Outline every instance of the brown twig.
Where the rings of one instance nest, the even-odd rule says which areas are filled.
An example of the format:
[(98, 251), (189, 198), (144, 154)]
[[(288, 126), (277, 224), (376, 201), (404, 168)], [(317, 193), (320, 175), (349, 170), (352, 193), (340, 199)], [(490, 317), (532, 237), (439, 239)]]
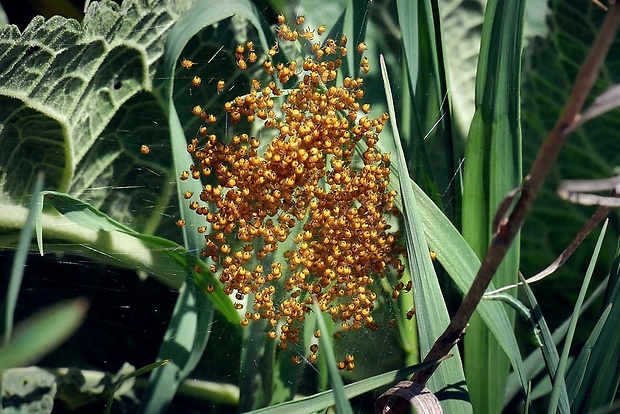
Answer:
[[(521, 193), (512, 212), (507, 220), (500, 223), (494, 233), (491, 244), (470, 289), (446, 330), (435, 343), (424, 361), (440, 358), (448, 353), (462, 333), (504, 257), (514, 238), (524, 221), (525, 217), (545, 179), (554, 165), (567, 137), (566, 130), (577, 118), (594, 84), (620, 23), (620, 8), (613, 3), (608, 12), (599, 34), (589, 54), (579, 72), (568, 100), (554, 127), (547, 136), (528, 175), (522, 185)], [(437, 368), (434, 367), (414, 374), (412, 380), (423, 385)], [(393, 407), (394, 413), (400, 412)]]

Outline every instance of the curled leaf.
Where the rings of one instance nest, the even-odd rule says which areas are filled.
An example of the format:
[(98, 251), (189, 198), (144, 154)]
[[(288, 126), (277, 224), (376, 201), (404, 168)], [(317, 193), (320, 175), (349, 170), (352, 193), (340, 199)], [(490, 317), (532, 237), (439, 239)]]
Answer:
[(410, 381), (401, 381), (393, 387), (388, 390), (377, 399), (375, 407), (375, 412), (384, 414), (390, 411), (389, 401), (392, 396), (400, 397), (408, 401), (415, 409), (417, 413), (430, 414), (442, 414), (443, 411), (438, 399), (428, 388), (421, 384)]

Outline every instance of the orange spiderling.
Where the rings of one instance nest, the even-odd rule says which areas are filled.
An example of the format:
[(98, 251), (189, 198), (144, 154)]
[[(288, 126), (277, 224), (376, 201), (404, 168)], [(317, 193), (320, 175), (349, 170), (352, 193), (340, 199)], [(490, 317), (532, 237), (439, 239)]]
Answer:
[(197, 116), (201, 115), (202, 111), (202, 107), (199, 105), (197, 105), (192, 108), (192, 114)]
[(190, 60), (184, 58), (181, 62), (181, 64), (184, 68), (189, 69), (190, 69), (196, 64)]

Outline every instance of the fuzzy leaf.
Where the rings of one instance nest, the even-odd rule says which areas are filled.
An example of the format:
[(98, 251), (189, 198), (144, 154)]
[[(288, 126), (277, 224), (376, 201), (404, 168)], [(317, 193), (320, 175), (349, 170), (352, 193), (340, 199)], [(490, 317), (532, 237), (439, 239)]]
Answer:
[[(170, 192), (170, 161), (165, 124), (162, 107), (157, 98), (157, 89), (163, 82), (155, 77), (165, 39), (180, 10), (176, 2), (128, 1), (119, 6), (110, 0), (92, 3), (82, 23), (58, 15), (47, 20), (37, 16), (22, 33), (13, 25), (0, 27), (0, 106), (4, 109), (0, 117), (0, 192), (15, 202), (26, 197), (38, 168), (46, 172), (46, 189), (64, 192), (82, 198), (136, 229), (153, 228), (161, 219), (161, 214), (151, 214), (166, 205)], [(141, 144), (149, 144), (154, 150), (148, 158), (140, 153)]]

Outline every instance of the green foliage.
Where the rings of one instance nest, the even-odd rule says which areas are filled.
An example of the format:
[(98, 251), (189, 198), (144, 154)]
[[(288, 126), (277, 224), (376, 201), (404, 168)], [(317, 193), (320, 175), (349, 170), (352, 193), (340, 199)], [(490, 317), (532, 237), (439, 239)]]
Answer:
[[(428, 354), (435, 340), (441, 333), (441, 329), (449, 323), (449, 315), (444, 301), (438, 301), (434, 299), (443, 296), (430, 257), (427, 253), (427, 244), (422, 224), (421, 211), (417, 204), (412, 184), (405, 179), (400, 180), (406, 236), (409, 260), (414, 288), (418, 293), (413, 297), (417, 306), (416, 311), (429, 316), (417, 319), (420, 332), (420, 348), (423, 354)], [(454, 360), (441, 365), (429, 385), (432, 389), (455, 389), (465, 380), (460, 355), (456, 348)], [(388, 97), (388, 106), (391, 116), (392, 127), (395, 132), (396, 161), (398, 166), (397, 172), (399, 177), (408, 177), (405, 157), (398, 133), (397, 124), (392, 100)], [(445, 404), (445, 409), (456, 412), (469, 412), (473, 409), (467, 400), (459, 401), (455, 399)], [(381, 67), (385, 82), (386, 96), (391, 97), (390, 85), (385, 64), (382, 58)]]
[[(481, 259), (487, 251), (495, 225), (493, 221), (495, 212), (508, 193), (519, 185), (522, 179), (520, 107), (521, 60), (523, 20), (526, 1), (504, 2), (489, 1), (486, 8), (476, 80), (475, 110), (469, 131), (465, 156), (463, 192), (463, 236)], [(507, 359), (496, 341), (475, 314), (464, 342), (467, 354), (472, 356), (465, 361), (465, 369), (471, 396), (475, 406), (482, 412), (497, 412), (502, 408), (505, 386), (503, 381), (509, 368)], [(519, 241), (518, 237), (494, 278), (494, 283), (501, 285), (515, 283), (519, 269)], [(515, 315), (510, 311), (509, 315), (512, 321)]]
[(611, 270), (607, 293), (602, 307), (603, 311), (577, 359), (574, 363), (568, 376), (568, 381), (567, 385), (573, 411), (592, 411), (597, 408), (607, 407), (614, 398), (620, 379), (613, 368), (619, 357), (618, 345), (619, 337), (616, 329), (618, 318), (618, 296), (620, 289), (618, 282), (618, 266), (620, 259), (620, 252), (617, 248), (614, 263)]
[[(2, 388), (45, 411), (56, 397), (72, 408), (106, 398), (108, 411), (115, 391), (132, 396), (132, 388), (144, 387), (140, 412), (159, 412), (174, 406), (173, 397), (184, 393), (197, 401), (233, 404), (242, 412), (314, 412), (335, 405), (337, 412), (352, 412), (350, 399), (437, 364), (436, 360), (404, 368), (425, 358), (474, 280), (496, 228), (495, 211), (509, 191), (518, 186), (547, 131), (551, 129), (605, 14), (586, 0), (575, 4), (551, 0), (548, 29), (540, 21), (545, 9), (526, 9), (525, 2), (469, 1), (326, 2), (317, 0), (257, 7), (248, 0), (191, 2), (144, 0), (126, 0), (119, 6), (109, 0), (91, 3), (82, 23), (65, 17), (35, 18), (23, 32), (10, 25), (0, 26), (0, 249), (17, 251), (5, 308), (5, 347), (0, 350), (1, 368), (34, 364), (76, 329), (88, 307), (82, 299), (59, 304), (12, 328), (23, 270), (34, 228), (40, 254), (69, 253), (93, 260), (98, 266), (127, 268), (145, 273), (179, 293), (156, 362), (138, 370), (105, 377), (108, 385), (95, 393), (93, 386), (62, 393), (60, 376), (53, 378), (39, 370), (21, 385), (6, 370)], [(391, 185), (401, 194), (397, 204), (404, 216), (398, 225), (407, 247), (408, 274), (414, 289), (391, 301), (393, 289), (384, 279), (376, 285), (381, 296), (373, 315), (384, 327), (396, 319), (398, 328), (356, 334), (331, 343), (336, 326), (315, 307), (304, 323), (298, 349), (319, 342), (321, 351), (317, 365), (296, 364), (265, 335), (266, 324), (256, 323), (238, 333), (240, 317), (216, 276), (199, 256), (205, 238), (195, 230), (205, 222), (189, 208), (182, 192), (200, 193), (204, 183), (178, 177), (193, 162), (185, 147), (200, 126), (190, 111), (196, 104), (216, 113), (231, 95), (216, 93), (215, 82), (225, 78), (228, 90), (241, 95), (248, 90), (250, 76), (236, 67), (234, 46), (251, 39), (262, 52), (275, 42), (270, 25), (281, 11), (289, 17), (304, 14), (311, 28), (325, 23), (334, 39), (344, 35), (350, 40), (341, 76), (357, 76), (361, 57), (355, 53), (355, 45), (365, 41), (373, 70), (367, 78), (366, 98), (378, 114), (388, 109), (393, 123), (383, 133), (378, 146), (394, 153)], [(535, 377), (534, 388), (551, 394), (551, 412), (585, 412), (612, 404), (620, 377), (614, 369), (618, 362), (618, 252), (606, 251), (600, 240), (593, 255), (588, 245), (577, 254), (569, 270), (560, 270), (570, 283), (562, 282), (562, 300), (578, 299), (572, 318), (560, 331), (569, 334), (561, 359), (556, 349), (564, 334), (551, 334), (544, 302), (526, 286), (527, 307), (514, 297), (509, 301), (528, 311), (543, 346), (541, 356), (520, 357), (529, 342), (514, 332), (514, 313), (498, 301), (482, 300), (468, 332), (463, 363), (457, 347), (451, 360), (442, 363), (428, 384), (447, 412), (497, 412), (509, 405), (529, 405), (527, 382), (546, 366), (545, 380)], [(524, 230), (489, 288), (515, 282), (519, 269), (529, 274), (547, 265), (574, 237), (573, 225), (585, 221), (587, 210), (559, 200), (553, 193), (559, 179), (609, 177), (618, 163), (616, 118), (612, 112), (586, 124), (570, 140)], [(596, 326), (584, 328), (585, 345), (568, 369), (570, 346), (594, 264), (611, 271), (606, 297)], [(240, 350), (238, 369), (214, 387), (192, 388), (183, 380), (223, 365), (224, 339), (210, 336), (214, 324), (222, 324)], [(616, 41), (593, 92), (595, 96), (618, 79), (614, 67), (618, 54)], [(336, 362), (350, 346), (357, 352), (355, 372), (337, 371)], [(225, 138), (249, 125), (233, 126), (226, 118), (212, 128)], [(281, 260), (294, 243), (287, 239), (271, 260)], [(203, 88), (190, 87), (193, 75), (202, 76)], [(196, 62), (191, 71), (180, 67), (183, 58)], [(383, 83), (378, 70), (379, 52), (384, 56)], [(567, 317), (566, 311), (553, 311), (553, 322)], [(153, 370), (147, 383), (133, 377)], [(580, 280), (587, 262), (591, 262), (585, 282)], [(262, 137), (265, 132), (255, 128), (246, 132)], [(181, 230), (173, 224), (178, 218), (187, 223)], [(428, 250), (436, 254), (439, 265), (433, 265)], [(416, 309), (415, 322), (408, 315), (412, 304)], [(283, 50), (291, 60), (299, 50)], [(309, 357), (308, 351), (296, 351), (301, 360)], [(319, 340), (312, 337), (318, 326), (323, 333)], [(523, 40), (524, 32), (541, 36)], [(209, 340), (216, 352), (205, 352)], [(36, 173), (45, 170), (44, 182)]]
[(77, 299), (71, 302), (59, 303), (50, 308), (42, 310), (38, 313), (20, 324), (15, 331), (10, 342), (3, 347), (0, 352), (0, 369), (27, 365), (39, 360), (62, 342), (77, 329), (86, 313), (88, 305), (83, 299)]
[[(22, 34), (13, 26), (2, 26), (2, 85), (0, 94), (3, 111), (3, 137), (0, 148), (3, 168), (2, 192), (6, 200), (20, 200), (28, 194), (37, 168), (46, 168), (46, 189), (65, 192), (78, 197), (87, 194), (89, 202), (105, 211), (111, 211), (114, 217), (131, 224), (135, 230), (153, 229), (161, 218), (161, 214), (146, 214), (163, 210), (172, 190), (167, 176), (171, 171), (170, 158), (165, 155), (169, 140), (157, 91), (163, 84), (156, 81), (165, 38), (181, 10), (172, 2), (155, 7), (148, 2), (132, 2), (120, 7), (110, 1), (92, 4), (82, 23), (60, 17), (48, 19), (35, 18)], [(150, 145), (163, 150), (149, 159), (145, 167), (136, 150), (144, 142), (146, 136)], [(134, 128), (135, 118), (152, 120)], [(116, 188), (121, 181), (125, 188), (107, 192), (110, 187)], [(152, 197), (159, 192), (165, 197)]]

